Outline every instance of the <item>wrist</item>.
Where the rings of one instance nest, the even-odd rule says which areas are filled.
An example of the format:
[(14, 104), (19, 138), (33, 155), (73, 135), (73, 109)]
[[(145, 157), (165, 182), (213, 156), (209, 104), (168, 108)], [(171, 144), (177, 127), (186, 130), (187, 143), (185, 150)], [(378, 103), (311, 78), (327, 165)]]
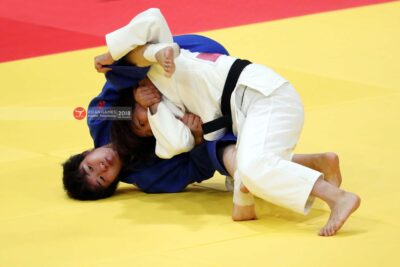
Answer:
[(203, 136), (199, 135), (201, 136), (194, 136), (195, 144), (196, 145), (198, 145), (202, 143), (204, 139), (203, 140)]

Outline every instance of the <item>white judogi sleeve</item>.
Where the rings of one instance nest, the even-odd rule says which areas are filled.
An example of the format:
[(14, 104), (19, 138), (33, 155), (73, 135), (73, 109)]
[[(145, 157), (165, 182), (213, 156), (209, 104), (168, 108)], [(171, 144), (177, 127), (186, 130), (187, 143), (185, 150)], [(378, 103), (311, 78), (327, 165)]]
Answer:
[(179, 120), (184, 114), (181, 110), (167, 100), (167, 99), (163, 99), (159, 104), (156, 114), (152, 114), (148, 108), (148, 118), (153, 134), (156, 139), (156, 155), (161, 158), (168, 159), (174, 156), (191, 150), (195, 145), (195, 140), (190, 130), (183, 122)]
[(173, 41), (171, 32), (164, 17), (159, 9), (151, 8), (139, 14), (133, 18), (129, 24), (117, 30), (106, 35), (106, 42), (111, 55), (114, 60), (118, 60), (127, 54), (138, 46), (148, 43), (172, 43)]

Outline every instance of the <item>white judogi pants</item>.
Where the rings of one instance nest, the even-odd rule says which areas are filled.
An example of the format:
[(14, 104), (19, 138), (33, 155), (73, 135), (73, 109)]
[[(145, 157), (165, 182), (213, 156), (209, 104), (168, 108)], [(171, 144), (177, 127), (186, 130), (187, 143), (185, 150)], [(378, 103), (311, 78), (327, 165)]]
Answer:
[(238, 132), (237, 155), (237, 166), (240, 179), (252, 194), (270, 202), (293, 210), (302, 213), (307, 213), (313, 201), (313, 197), (309, 197), (316, 180), (320, 177), (321, 173), (295, 163), (291, 162), (292, 154), (297, 143), (303, 126), (304, 118), (303, 106), (298, 94), (289, 83), (285, 83), (266, 97), (258, 91), (242, 85), (235, 89), (234, 96), (230, 101), (235, 101), (234, 122)]

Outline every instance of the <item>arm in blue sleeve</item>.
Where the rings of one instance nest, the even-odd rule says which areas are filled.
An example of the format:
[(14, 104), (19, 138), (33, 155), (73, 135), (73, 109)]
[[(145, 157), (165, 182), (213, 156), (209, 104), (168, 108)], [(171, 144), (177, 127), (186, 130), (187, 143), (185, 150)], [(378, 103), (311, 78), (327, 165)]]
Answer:
[(203, 143), (189, 152), (181, 154), (167, 160), (157, 159), (148, 166), (136, 166), (137, 169), (133, 171), (129, 171), (127, 175), (121, 179), (121, 181), (134, 184), (143, 191), (149, 193), (169, 193), (180, 192), (190, 184), (195, 182), (199, 182), (211, 178), (215, 171), (208, 153), (207, 144)]
[(231, 144), (236, 142), (236, 137), (230, 133), (220, 139), (215, 141), (204, 142), (193, 149), (189, 152), (178, 155), (169, 160), (156, 159), (152, 162), (148, 162), (144, 165), (140, 166), (136, 165), (131, 170), (121, 173), (121, 181), (124, 182), (134, 184), (146, 193), (168, 193), (181, 192), (190, 184), (203, 181), (213, 177), (215, 170), (224, 175), (228, 175), (222, 163), (218, 157), (217, 149), (221, 145)]

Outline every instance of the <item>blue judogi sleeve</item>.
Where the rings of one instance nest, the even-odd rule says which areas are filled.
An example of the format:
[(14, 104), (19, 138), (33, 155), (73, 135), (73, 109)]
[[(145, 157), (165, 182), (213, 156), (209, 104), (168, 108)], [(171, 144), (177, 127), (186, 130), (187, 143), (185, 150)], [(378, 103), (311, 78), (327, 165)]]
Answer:
[[(226, 142), (232, 143), (236, 142), (236, 138), (232, 135), (226, 135), (223, 139), (210, 142), (204, 142), (189, 152), (181, 154), (167, 160), (160, 159), (155, 157), (144, 164), (139, 165), (133, 163), (129, 166), (125, 166), (120, 175), (120, 180), (124, 182), (134, 184), (144, 191), (150, 193), (175, 192), (180, 192), (188, 185), (194, 182), (199, 182), (211, 178), (216, 170), (225, 175), (226, 171), (219, 161), (217, 155), (217, 147), (219, 143)], [(88, 108), (88, 115), (93, 109), (111, 107), (117, 102), (121, 90), (130, 90), (137, 85), (139, 81), (146, 77), (149, 68), (142, 68), (126, 64), (123, 59), (111, 65), (112, 70), (106, 73), (107, 81), (100, 94), (91, 101)], [(181, 48), (196, 52), (228, 54), (227, 50), (221, 45), (213, 40), (203, 36), (195, 35), (183, 35), (174, 37), (174, 41), (178, 43)], [(104, 145), (110, 143), (110, 137), (111, 121), (97, 118), (92, 118), (88, 117), (87, 123), (96, 148)]]
[(146, 193), (167, 193), (180, 192), (190, 184), (196, 182), (200, 182), (211, 178), (214, 174), (216, 170), (223, 175), (228, 175), (225, 169), (218, 159), (217, 152), (217, 147), (222, 143), (236, 143), (236, 137), (232, 134), (228, 134), (218, 140), (214, 141), (206, 141), (196, 147), (190, 151), (176, 156), (170, 159), (164, 159), (156, 158), (141, 166), (133, 166), (136, 170), (127, 170), (122, 172), (120, 176), (123, 182), (134, 184)]

